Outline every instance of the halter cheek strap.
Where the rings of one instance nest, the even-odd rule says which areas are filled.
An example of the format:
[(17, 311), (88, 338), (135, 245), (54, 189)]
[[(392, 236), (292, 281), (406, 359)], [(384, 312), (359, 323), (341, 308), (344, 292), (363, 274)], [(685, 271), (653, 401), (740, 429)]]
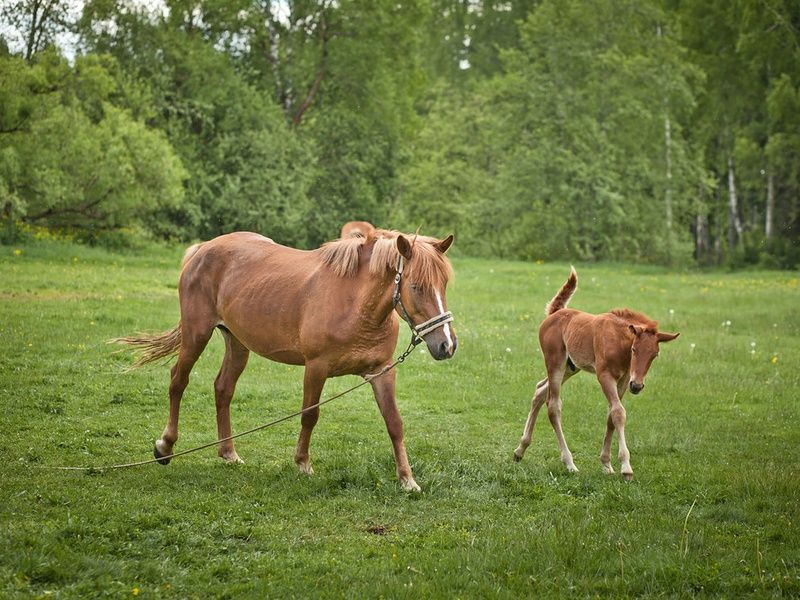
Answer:
[(398, 259), (398, 263), (396, 268), (395, 285), (392, 299), (393, 305), (400, 313), (402, 317), (409, 326), (412, 332), (412, 338), (411, 343), (415, 346), (423, 340), (424, 336), (438, 328), (454, 320), (454, 317), (450, 311), (446, 311), (418, 325), (414, 325), (410, 316), (402, 302), (400, 292), (400, 286), (404, 265), (404, 259), (401, 254)]

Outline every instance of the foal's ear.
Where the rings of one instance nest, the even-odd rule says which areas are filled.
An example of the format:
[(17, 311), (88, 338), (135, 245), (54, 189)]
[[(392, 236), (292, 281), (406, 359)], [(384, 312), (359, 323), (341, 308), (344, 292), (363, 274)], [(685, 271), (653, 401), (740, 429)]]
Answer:
[(406, 260), (410, 260), (412, 256), (412, 246), (408, 239), (402, 235), (398, 235), (396, 242), (397, 248), (399, 252)]
[(435, 243), (434, 246), (437, 250), (443, 254), (446, 253), (449, 248), (454, 240), (453, 234), (449, 234), (445, 239)]
[(660, 342), (668, 342), (673, 340), (677, 338), (681, 333), (667, 333), (659, 332), (657, 335), (657, 340), (660, 344)]
[(629, 330), (636, 336), (638, 336), (642, 334), (644, 330), (645, 329), (639, 326), (635, 326), (631, 324), (629, 324)]

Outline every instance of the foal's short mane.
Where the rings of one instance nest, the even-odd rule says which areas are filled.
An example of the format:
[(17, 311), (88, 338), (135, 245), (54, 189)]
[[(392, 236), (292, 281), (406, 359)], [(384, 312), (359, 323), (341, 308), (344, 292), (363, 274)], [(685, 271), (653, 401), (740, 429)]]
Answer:
[[(369, 264), (370, 274), (380, 274), (386, 271), (396, 269), (399, 256), (396, 240), (400, 233), (396, 231), (384, 230), (377, 230), (362, 238), (345, 238), (325, 243), (320, 249), (322, 261), (333, 269), (340, 278), (354, 276), (359, 268), (359, 249), (374, 242)], [(413, 252), (411, 260), (407, 262), (404, 270), (415, 283), (427, 289), (441, 289), (454, 276), (449, 260), (433, 245), (439, 240), (431, 237), (410, 234), (405, 236), (413, 243)]]
[(642, 326), (647, 332), (656, 333), (658, 329), (658, 323), (654, 321), (642, 313), (631, 310), (627, 308), (622, 309), (614, 309), (610, 311), (610, 313), (628, 322)]

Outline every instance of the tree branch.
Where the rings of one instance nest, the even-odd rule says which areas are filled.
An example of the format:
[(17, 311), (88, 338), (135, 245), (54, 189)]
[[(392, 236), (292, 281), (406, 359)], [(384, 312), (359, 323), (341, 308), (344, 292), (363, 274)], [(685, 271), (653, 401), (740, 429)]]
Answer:
[(321, 43), (320, 58), (316, 75), (309, 90), (292, 119), (292, 125), (296, 127), (299, 125), (304, 114), (312, 104), (321, 86), (321, 84), (326, 72), (327, 54), (327, 45), (328, 39), (324, 8), (321, 13), (319, 26)]

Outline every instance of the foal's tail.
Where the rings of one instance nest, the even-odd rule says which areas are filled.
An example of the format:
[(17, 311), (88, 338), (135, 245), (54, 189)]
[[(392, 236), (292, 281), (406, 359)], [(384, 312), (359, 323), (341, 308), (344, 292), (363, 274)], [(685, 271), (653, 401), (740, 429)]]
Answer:
[(550, 315), (566, 307), (566, 306), (574, 294), (577, 288), (577, 274), (573, 266), (571, 267), (571, 271), (567, 280), (557, 293), (545, 307), (545, 314)]
[(113, 339), (108, 342), (128, 345), (137, 355), (137, 359), (130, 368), (132, 370), (160, 359), (169, 357), (178, 352), (181, 345), (181, 335), (180, 322), (175, 327), (162, 333), (153, 335), (143, 334)]

